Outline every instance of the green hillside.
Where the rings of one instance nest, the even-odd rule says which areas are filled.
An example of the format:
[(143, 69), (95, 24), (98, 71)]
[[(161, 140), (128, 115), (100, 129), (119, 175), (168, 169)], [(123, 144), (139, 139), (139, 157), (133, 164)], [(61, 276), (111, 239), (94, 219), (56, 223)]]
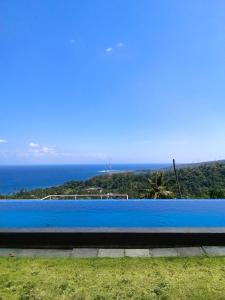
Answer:
[[(41, 189), (37, 189), (30, 191), (21, 191), (12, 195), (6, 196), (9, 198), (41, 198), (50, 194), (78, 194), (119, 193), (128, 194), (130, 198), (179, 198), (175, 177), (172, 169), (166, 170), (135, 173), (112, 174), (97, 176), (85, 181), (71, 181), (56, 187)], [(222, 162), (209, 163), (198, 165), (185, 166), (178, 168), (178, 174), (183, 198), (225, 198), (225, 163), (221, 161)], [(1, 198), (5, 198), (5, 196), (1, 196)]]

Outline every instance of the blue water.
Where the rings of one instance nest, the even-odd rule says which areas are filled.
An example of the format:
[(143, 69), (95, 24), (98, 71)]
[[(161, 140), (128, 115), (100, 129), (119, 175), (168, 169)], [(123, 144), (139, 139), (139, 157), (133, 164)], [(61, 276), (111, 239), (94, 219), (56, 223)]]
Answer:
[(79, 200), (58, 200), (54, 201), (28, 200), (2, 200), (0, 203), (0, 228), (63, 228), (86, 227), (167, 227), (225, 227), (225, 200)]
[[(50, 166), (0, 166), (0, 194), (7, 194), (23, 189), (30, 190), (36, 188), (41, 188), (53, 186), (58, 185), (70, 180), (84, 180), (96, 175), (101, 175), (100, 171), (107, 169), (108, 165), (52, 165)], [(112, 170), (125, 171), (129, 171), (144, 170), (148, 169), (152, 170), (169, 166), (165, 164), (121, 164), (119, 165), (112, 165)]]

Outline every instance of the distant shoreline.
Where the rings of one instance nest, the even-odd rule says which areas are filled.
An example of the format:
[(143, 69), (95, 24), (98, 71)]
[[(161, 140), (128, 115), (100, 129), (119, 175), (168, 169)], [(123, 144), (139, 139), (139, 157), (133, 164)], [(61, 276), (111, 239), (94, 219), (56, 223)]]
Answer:
[[(29, 191), (38, 188), (44, 188), (55, 187), (63, 184), (69, 181), (75, 181), (86, 180), (91, 178), (95, 176), (100, 176), (105, 174), (109, 174), (109, 172), (100, 172), (103, 171), (107, 171), (108, 166), (105, 164), (91, 164), (77, 165), (71, 164), (73, 165), (34, 165), (0, 166), (0, 194), (10, 194), (14, 192), (20, 191), (22, 189)], [(154, 170), (162, 168), (169, 165), (167, 164), (142, 164), (112, 164), (112, 174), (141, 171), (144, 170)]]

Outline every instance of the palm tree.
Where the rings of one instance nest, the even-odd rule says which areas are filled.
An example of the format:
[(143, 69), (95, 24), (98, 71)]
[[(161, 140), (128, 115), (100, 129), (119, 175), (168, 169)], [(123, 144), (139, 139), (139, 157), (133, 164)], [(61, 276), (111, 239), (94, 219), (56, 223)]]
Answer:
[(164, 186), (163, 185), (163, 173), (159, 172), (157, 172), (155, 178), (155, 180), (153, 180), (149, 178), (148, 181), (150, 185), (148, 189), (146, 190), (148, 191), (147, 196), (149, 198), (160, 199), (173, 198), (173, 193), (170, 191), (166, 190)]

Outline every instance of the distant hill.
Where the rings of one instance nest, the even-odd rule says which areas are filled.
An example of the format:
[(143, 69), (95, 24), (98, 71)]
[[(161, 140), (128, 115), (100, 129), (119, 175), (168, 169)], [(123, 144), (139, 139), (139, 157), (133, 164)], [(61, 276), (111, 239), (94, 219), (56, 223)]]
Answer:
[(178, 163), (177, 168), (193, 168), (201, 166), (209, 166), (217, 163), (221, 164), (225, 164), (225, 160), (219, 160), (217, 161), (210, 161), (195, 163), (179, 164)]
[[(207, 161), (195, 163), (186, 163), (176, 164), (176, 168), (178, 169), (189, 168), (196, 168), (196, 167), (212, 165), (216, 163), (223, 164), (225, 164), (225, 160), (219, 160), (217, 161)], [(150, 173), (158, 171), (164, 171), (173, 170), (173, 166), (171, 162), (171, 166), (165, 167), (160, 168), (156, 170), (140, 170), (134, 172), (136, 173)]]
[[(194, 163), (188, 163), (176, 164), (176, 168), (178, 169), (191, 168), (195, 168), (203, 166), (208, 166), (213, 165), (218, 163), (219, 164), (225, 164), (225, 160), (220, 160), (216, 161), (206, 161)], [(169, 170), (167, 169), (173, 169), (172, 163), (171, 166), (165, 169)]]

